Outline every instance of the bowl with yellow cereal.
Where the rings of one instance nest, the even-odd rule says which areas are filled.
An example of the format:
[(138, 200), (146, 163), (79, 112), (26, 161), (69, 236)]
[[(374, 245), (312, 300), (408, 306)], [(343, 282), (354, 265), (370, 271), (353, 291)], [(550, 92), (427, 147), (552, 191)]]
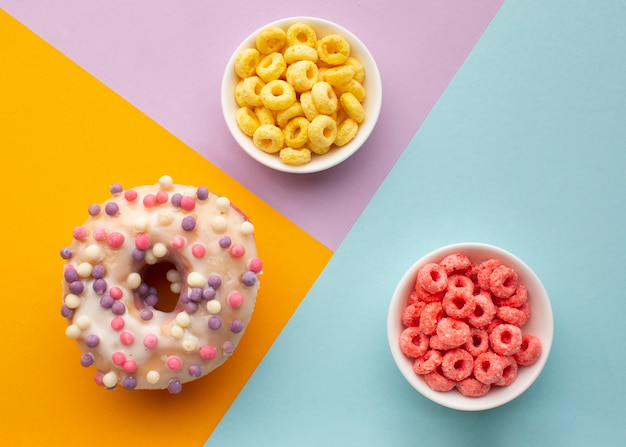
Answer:
[(222, 83), (221, 98), (223, 114), (228, 128), (238, 145), (255, 160), (266, 166), (279, 171), (295, 173), (311, 173), (326, 170), (346, 160), (362, 146), (373, 131), (380, 113), (382, 98), (381, 78), (375, 61), (367, 47), (351, 32), (339, 25), (323, 19), (310, 17), (293, 17), (276, 21), (262, 26), (250, 34), (235, 50), (226, 67)]

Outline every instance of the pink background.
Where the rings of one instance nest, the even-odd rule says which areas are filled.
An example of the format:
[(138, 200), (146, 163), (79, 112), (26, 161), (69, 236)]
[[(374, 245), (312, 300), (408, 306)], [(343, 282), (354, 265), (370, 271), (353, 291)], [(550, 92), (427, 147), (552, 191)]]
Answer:
[[(104, 83), (183, 141), (229, 174), (333, 251), (337, 248), (501, 5), (504, 0), (484, 0), (472, 3), (465, 0), (425, 1), (351, 1), (321, 0), (314, 2), (274, 1), (271, 9), (264, 2), (236, 1), (212, 2), (195, 0), (177, 1), (153, 0), (115, 1), (57, 0), (53, 8), (44, 0), (0, 1), (0, 6)], [(367, 143), (353, 158), (325, 173), (298, 175), (274, 172), (252, 160), (234, 143), (225, 125), (220, 108), (220, 83), (228, 59), (242, 39), (265, 23), (290, 16), (317, 16), (340, 24), (354, 33), (367, 45), (377, 61), (383, 82), (383, 105), (378, 125)], [(379, 34), (372, 30), (379, 25), (383, 29), (394, 29), (395, 33)]]

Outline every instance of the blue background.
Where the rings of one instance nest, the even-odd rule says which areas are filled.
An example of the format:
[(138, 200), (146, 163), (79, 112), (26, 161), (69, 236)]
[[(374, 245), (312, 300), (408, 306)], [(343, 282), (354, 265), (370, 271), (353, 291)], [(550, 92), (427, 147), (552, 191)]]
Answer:
[[(626, 384), (624, 267), (626, 263), (626, 185), (626, 1), (507, 1), (505, 3), (291, 320), (206, 445), (390, 446), (401, 445), (568, 445), (622, 445), (626, 437)], [(555, 338), (548, 364), (535, 384), (514, 402), (492, 410), (474, 413), (453, 411), (428, 401), (406, 383), (393, 363), (386, 340), (386, 315), (391, 294), (406, 269), (427, 251), (464, 240), (500, 245), (524, 260), (541, 277), (553, 303)]]

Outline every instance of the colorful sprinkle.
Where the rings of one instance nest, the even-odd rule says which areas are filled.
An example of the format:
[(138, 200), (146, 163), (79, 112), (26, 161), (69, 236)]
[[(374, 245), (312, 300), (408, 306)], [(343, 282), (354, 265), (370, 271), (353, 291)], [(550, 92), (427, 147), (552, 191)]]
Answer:
[(175, 356), (170, 356), (167, 360), (166, 364), (167, 364), (168, 369), (169, 369), (173, 371), (177, 371), (181, 369), (182, 365), (182, 361), (179, 357)]
[(230, 200), (226, 197), (219, 197), (216, 202), (216, 208), (219, 212), (224, 213), (226, 213), (230, 208)]
[(234, 333), (240, 333), (243, 329), (244, 325), (242, 321), (238, 319), (234, 320), (230, 323), (230, 330)]
[(80, 316), (74, 320), (74, 323), (79, 329), (84, 330), (90, 327), (91, 323), (91, 317), (87, 315), (82, 315)]
[(109, 293), (113, 299), (118, 300), (122, 298), (123, 297), (123, 293), (122, 289), (116, 286), (114, 286), (110, 288)]
[(156, 193), (156, 201), (158, 204), (162, 204), (167, 203), (169, 199), (169, 194), (164, 191), (161, 190)]
[[(122, 387), (128, 390), (132, 390), (136, 388), (137, 384), (137, 379), (133, 376), (126, 376), (122, 381)], [(126, 368), (124, 368), (125, 370), (126, 372)]]
[(95, 262), (99, 262), (104, 258), (103, 253), (101, 249), (98, 245), (93, 244), (88, 246), (85, 250), (85, 255), (89, 261)]
[(170, 200), (171, 204), (176, 208), (178, 208), (181, 206), (182, 198), (183, 198), (182, 194), (178, 193), (174, 193), (176, 194), (173, 194)]
[(218, 215), (213, 218), (211, 222), (211, 226), (213, 230), (217, 233), (222, 233), (227, 229), (228, 223), (225, 217), (221, 215)]
[(158, 344), (158, 337), (154, 334), (148, 334), (144, 337), (143, 344), (146, 348), (151, 349), (155, 348)]
[(246, 271), (242, 276), (242, 283), (246, 286), (250, 287), (256, 284), (257, 279), (257, 275), (254, 272), (250, 271)]
[(80, 226), (77, 227), (73, 229), (73, 236), (75, 240), (81, 241), (85, 240), (87, 237), (87, 231), (84, 227)]
[(126, 360), (126, 358), (125, 354), (119, 351), (113, 353), (111, 359), (114, 364), (119, 366), (123, 365)]
[(209, 189), (204, 186), (202, 186), (197, 189), (196, 194), (197, 199), (202, 201), (206, 200), (209, 196)]
[(66, 247), (65, 247), (60, 250), (60, 254), (61, 258), (67, 260), (69, 259), (73, 256), (73, 252), (70, 248)]
[(79, 278), (78, 272), (76, 270), (73, 266), (68, 266), (64, 271), (64, 278), (67, 283), (70, 283), (74, 281), (77, 281)]
[(153, 245), (152, 254), (157, 258), (161, 258), (167, 255), (168, 252), (166, 247), (165, 244), (159, 242)]
[(113, 232), (108, 235), (107, 241), (109, 246), (114, 249), (120, 248), (124, 243), (125, 238), (124, 237), (121, 233), (117, 232)]
[(98, 346), (100, 342), (100, 338), (95, 334), (90, 334), (85, 338), (85, 342), (88, 347), (93, 348)]
[(74, 309), (78, 308), (81, 302), (80, 298), (76, 295), (72, 294), (68, 294), (65, 298), (64, 302), (65, 306), (69, 309)]
[(106, 309), (110, 309), (115, 301), (111, 296), (107, 294), (108, 295), (103, 295), (100, 299), (99, 303), (102, 308)]
[(214, 315), (218, 314), (221, 310), (221, 305), (219, 301), (215, 300), (211, 300), (207, 302), (206, 306), (207, 312)]
[(199, 243), (192, 245), (192, 254), (194, 257), (199, 259), (205, 256), (206, 252), (206, 248), (204, 244)]
[(227, 236), (222, 236), (219, 241), (219, 246), (224, 249), (230, 247), (230, 246), (232, 242), (230, 237), (226, 235)]
[(65, 333), (68, 338), (72, 339), (76, 339), (80, 336), (81, 332), (81, 331), (76, 325), (72, 324), (67, 327)]
[(196, 205), (195, 200), (193, 197), (187, 196), (183, 196), (181, 199), (180, 206), (186, 211), (190, 211), (194, 210)]
[(194, 217), (190, 216), (185, 216), (182, 221), (181, 226), (183, 230), (189, 232), (194, 230), (196, 226), (196, 220)]
[(220, 318), (216, 316), (213, 316), (209, 318), (208, 323), (208, 327), (212, 329), (213, 330), (219, 330), (217, 329), (221, 328), (222, 322)]
[(119, 316), (124, 315), (126, 311), (126, 307), (124, 303), (121, 301), (116, 301), (111, 305), (111, 310), (113, 314)]
[(95, 279), (100, 279), (104, 278), (106, 272), (104, 266), (100, 264), (97, 264), (93, 266), (92, 271), (92, 277)]
[(135, 239), (135, 247), (141, 250), (146, 250), (150, 247), (151, 243), (151, 240), (148, 234), (143, 233), (138, 235), (137, 235)]
[(181, 312), (176, 315), (175, 320), (176, 324), (181, 327), (184, 328), (190, 326), (191, 322), (191, 317), (185, 312)]
[(87, 278), (91, 276), (93, 268), (92, 264), (87, 262), (82, 262), (84, 263), (80, 263), (76, 269), (76, 271), (79, 277), (83, 278)]
[(113, 329), (117, 331), (121, 330), (125, 327), (125, 322), (123, 318), (119, 316), (117, 316), (112, 319), (110, 324)]
[(162, 175), (164, 176), (160, 177), (158, 182), (161, 188), (166, 190), (171, 188), (173, 185), (173, 180), (171, 176), (167, 175)]
[(137, 192), (134, 190), (127, 190), (126, 192), (125, 190), (124, 196), (127, 201), (132, 202), (136, 200), (138, 196)]
[(94, 362), (94, 358), (93, 358), (92, 354), (88, 353), (84, 353), (81, 357), (80, 362), (83, 367), (87, 367), (91, 366)]
[(99, 229), (94, 230), (93, 236), (94, 240), (98, 241), (99, 242), (105, 241), (107, 238), (107, 232), (106, 230), (102, 228), (97, 228)]
[(155, 195), (150, 193), (143, 197), (143, 204), (146, 208), (150, 208), (155, 206), (157, 203), (157, 199)]
[(148, 321), (152, 319), (153, 317), (153, 312), (149, 309), (142, 309), (140, 313), (140, 318), (144, 321)]
[(136, 362), (133, 360), (127, 360), (123, 363), (122, 367), (125, 373), (131, 374), (135, 372), (137, 368)]
[(245, 255), (245, 247), (239, 244), (235, 244), (231, 247), (230, 251), (231, 255), (235, 258), (240, 258)]
[(105, 213), (110, 216), (116, 216), (119, 212), (119, 206), (117, 203), (113, 202), (108, 202), (105, 206)]
[(245, 221), (240, 225), (240, 230), (243, 235), (252, 235), (254, 232), (254, 225), (249, 221)]
[(201, 377), (202, 373), (201, 367), (199, 365), (195, 364), (191, 365), (190, 365), (188, 369), (188, 372), (191, 377)]
[(101, 208), (99, 204), (91, 204), (90, 206), (89, 204), (88, 211), (89, 215), (93, 217), (97, 216), (101, 211)]
[(83, 292), (84, 288), (83, 282), (79, 281), (74, 281), (69, 284), (69, 289), (70, 293), (77, 295)]
[(101, 278), (97, 278), (93, 283), (92, 287), (96, 294), (101, 295), (107, 290), (107, 281)]
[(187, 277), (187, 284), (191, 287), (205, 287), (207, 284), (207, 279), (201, 273), (197, 272), (190, 272)]
[(233, 350), (234, 352), (235, 347), (232, 341), (228, 340), (223, 343), (222, 347), (224, 354), (228, 354), (226, 355), (232, 354)]
[(242, 294), (238, 292), (232, 292), (227, 296), (227, 301), (228, 305), (232, 308), (240, 308), (244, 301), (244, 298)]
[(116, 184), (118, 183), (110, 185), (110, 190), (111, 194), (115, 195), (121, 193), (123, 190), (123, 188), (121, 184)]
[(120, 342), (125, 346), (129, 346), (133, 344), (134, 340), (134, 336), (131, 332), (125, 331), (124, 331), (120, 333)]
[(204, 345), (199, 349), (200, 356), (203, 360), (208, 361), (209, 361), (215, 358), (217, 352), (216, 348), (210, 345)]
[(168, 391), (172, 394), (177, 394), (181, 392), (182, 390), (182, 385), (180, 381), (178, 380), (171, 380), (168, 384)]
[(248, 268), (253, 272), (259, 274), (262, 270), (263, 264), (261, 259), (257, 258), (251, 258), (248, 264)]

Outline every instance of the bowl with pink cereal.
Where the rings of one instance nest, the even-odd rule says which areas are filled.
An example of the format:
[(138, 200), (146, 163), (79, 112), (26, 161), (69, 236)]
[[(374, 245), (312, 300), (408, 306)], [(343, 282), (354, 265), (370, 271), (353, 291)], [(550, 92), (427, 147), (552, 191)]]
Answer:
[(245, 38), (234, 51), (225, 69), (221, 90), (222, 110), (228, 129), (239, 146), (253, 159), (266, 166), (279, 171), (304, 174), (326, 170), (346, 160), (361, 148), (374, 129), (379, 116), (382, 102), (382, 85), (379, 71), (372, 55), (362, 41), (344, 27), (323, 19), (311, 17), (293, 17), (276, 21), (262, 26)]
[(411, 266), (400, 280), (392, 296), (387, 318), (388, 340), (393, 358), (402, 375), (423, 396), (443, 406), (458, 410), (471, 411), (487, 410), (508, 403), (526, 391), (539, 376), (548, 358), (552, 344), (554, 328), (553, 315), (549, 297), (541, 281), (532, 269), (519, 258), (502, 248), (482, 243), (459, 243), (440, 248), (425, 255)]

